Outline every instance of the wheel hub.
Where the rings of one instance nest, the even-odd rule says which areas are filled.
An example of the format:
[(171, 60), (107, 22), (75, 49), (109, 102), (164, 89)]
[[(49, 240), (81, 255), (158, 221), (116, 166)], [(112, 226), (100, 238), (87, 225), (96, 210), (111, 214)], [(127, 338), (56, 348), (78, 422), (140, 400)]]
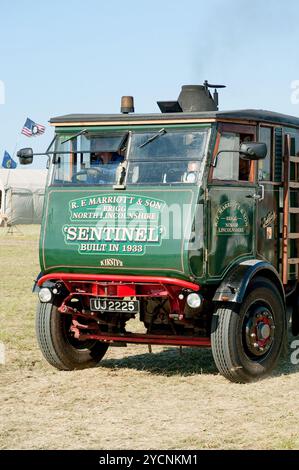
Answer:
[(248, 315), (245, 319), (245, 338), (247, 347), (249, 350), (249, 352), (255, 356), (261, 356), (265, 354), (271, 347), (273, 342), (275, 326), (273, 316), (270, 310), (265, 306), (255, 305), (248, 311)]
[(270, 334), (270, 328), (269, 324), (261, 322), (257, 325), (257, 335), (259, 340), (264, 340), (269, 338)]

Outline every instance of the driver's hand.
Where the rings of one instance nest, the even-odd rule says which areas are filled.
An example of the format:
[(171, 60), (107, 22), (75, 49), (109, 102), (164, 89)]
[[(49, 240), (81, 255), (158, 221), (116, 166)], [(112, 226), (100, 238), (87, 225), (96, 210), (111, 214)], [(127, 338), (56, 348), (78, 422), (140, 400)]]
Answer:
[(88, 170), (87, 168), (87, 172), (89, 176), (96, 177), (98, 175), (98, 171), (97, 170), (93, 168), (89, 168)]
[(87, 181), (93, 183), (97, 183), (99, 179), (99, 172), (98, 170), (93, 168), (89, 168), (87, 171)]

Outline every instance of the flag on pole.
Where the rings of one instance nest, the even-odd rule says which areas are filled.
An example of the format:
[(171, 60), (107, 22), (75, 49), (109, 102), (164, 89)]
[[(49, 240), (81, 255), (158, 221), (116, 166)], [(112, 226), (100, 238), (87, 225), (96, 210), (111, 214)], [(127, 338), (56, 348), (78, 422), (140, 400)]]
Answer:
[(26, 136), (29, 137), (34, 137), (43, 134), (45, 131), (45, 126), (38, 124), (31, 120), (32, 119), (27, 118), (25, 123), (22, 129), (21, 133)]
[(8, 169), (15, 169), (17, 166), (17, 164), (12, 158), (6, 150), (4, 153), (2, 164), (2, 167)]

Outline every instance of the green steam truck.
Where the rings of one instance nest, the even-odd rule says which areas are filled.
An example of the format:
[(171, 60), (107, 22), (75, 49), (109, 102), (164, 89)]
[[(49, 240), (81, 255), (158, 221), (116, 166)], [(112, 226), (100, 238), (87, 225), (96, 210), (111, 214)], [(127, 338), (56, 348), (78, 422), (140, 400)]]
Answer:
[[(47, 361), (58, 369), (69, 370), (95, 365), (102, 359), (109, 346), (131, 343), (202, 347), (211, 347), (217, 369), (229, 380), (241, 383), (257, 380), (267, 375), (275, 366), (286, 342), (290, 311), (293, 334), (298, 334), (299, 196), (299, 118), (262, 110), (218, 111), (217, 85), (184, 85), (176, 101), (159, 101), (160, 114), (135, 114), (133, 97), (122, 97), (121, 114), (72, 114), (53, 118), (49, 121), (55, 128), (55, 137), (46, 152), (49, 168), (40, 239), (40, 272), (34, 286), (39, 298), (36, 320), (36, 331), (40, 348)], [(30, 147), (17, 152), (21, 164), (30, 164), (35, 154)], [(139, 317), (144, 332), (130, 331), (130, 320)], [(212, 97), (209, 86), (216, 88)]]

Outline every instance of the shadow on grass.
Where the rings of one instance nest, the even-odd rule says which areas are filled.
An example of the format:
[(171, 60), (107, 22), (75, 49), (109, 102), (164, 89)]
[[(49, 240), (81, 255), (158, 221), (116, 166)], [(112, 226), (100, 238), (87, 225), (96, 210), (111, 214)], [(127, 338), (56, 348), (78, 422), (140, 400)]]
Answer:
[[(182, 376), (186, 376), (198, 374), (218, 375), (218, 371), (214, 362), (211, 349), (191, 348), (183, 348), (181, 355), (179, 348), (169, 347), (160, 352), (149, 354), (150, 353), (133, 355), (118, 359), (103, 359), (100, 363), (99, 367), (122, 369), (132, 369), (149, 372), (156, 375), (173, 376), (177, 375)], [(292, 341), (297, 338), (290, 337), (288, 344), (285, 348), (277, 365), (269, 376), (277, 377), (289, 375), (299, 372), (299, 364), (293, 364), (291, 361), (291, 355), (294, 350), (291, 346)], [(299, 352), (298, 354), (298, 362), (299, 360)]]
[(214, 375), (218, 373), (213, 359), (211, 349), (188, 348), (184, 348), (181, 355), (179, 348), (170, 347), (160, 352), (150, 354), (150, 353), (131, 356), (119, 359), (112, 359), (102, 360), (99, 367), (114, 368), (120, 369), (125, 368), (146, 371), (156, 375), (173, 376), (175, 375), (186, 376), (197, 374), (212, 374)]

